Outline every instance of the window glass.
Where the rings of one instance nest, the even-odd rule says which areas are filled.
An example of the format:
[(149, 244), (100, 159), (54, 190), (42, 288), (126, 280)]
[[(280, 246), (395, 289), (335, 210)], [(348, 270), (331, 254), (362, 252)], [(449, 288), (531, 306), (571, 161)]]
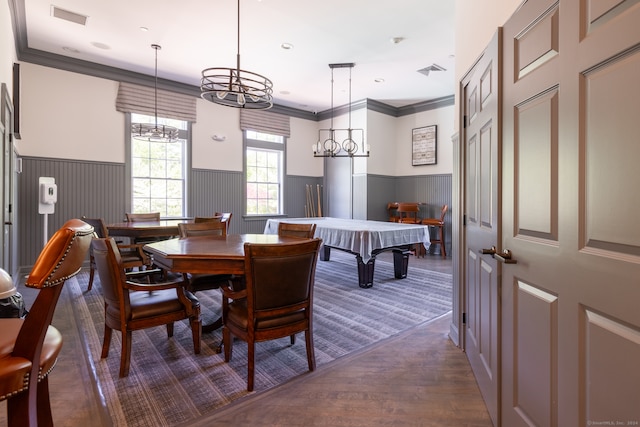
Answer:
[(277, 215), (282, 214), (283, 174), (284, 144), (284, 137), (277, 135), (268, 134), (251, 131), (246, 131), (245, 173), (246, 191), (246, 215)]

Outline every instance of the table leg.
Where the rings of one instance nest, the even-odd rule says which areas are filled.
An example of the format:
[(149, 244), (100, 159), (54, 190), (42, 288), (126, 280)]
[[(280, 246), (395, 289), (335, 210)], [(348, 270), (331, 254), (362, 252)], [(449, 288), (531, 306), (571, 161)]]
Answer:
[(404, 249), (393, 249), (394, 270), (394, 274), (396, 279), (402, 279), (407, 277), (410, 250)]
[(360, 255), (356, 255), (357, 263), (358, 267), (359, 285), (362, 288), (371, 288), (373, 284), (374, 269), (375, 263), (375, 257), (373, 257), (365, 264), (362, 259)]

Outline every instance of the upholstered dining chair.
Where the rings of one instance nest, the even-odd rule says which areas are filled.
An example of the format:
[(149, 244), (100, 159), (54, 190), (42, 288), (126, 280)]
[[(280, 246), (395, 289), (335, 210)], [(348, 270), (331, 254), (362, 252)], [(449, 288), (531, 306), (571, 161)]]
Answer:
[(304, 238), (313, 238), (315, 234), (316, 227), (316, 223), (306, 223), (302, 224), (298, 223), (294, 223), (278, 222), (278, 235), (283, 236), (295, 237)]
[(193, 339), (194, 353), (199, 354), (201, 346), (201, 331), (200, 304), (197, 298), (186, 290), (186, 283), (182, 281), (155, 283), (134, 282), (130, 278), (146, 276), (153, 273), (152, 269), (127, 275), (124, 270), (118, 248), (113, 238), (93, 239), (92, 245), (105, 303), (105, 330), (101, 358), (107, 358), (109, 351), (113, 329), (121, 332), (122, 336), (121, 358), (119, 376), (124, 377), (129, 374), (132, 340), (132, 331), (158, 326), (166, 325), (168, 336), (173, 337), (173, 322), (189, 319)]
[(25, 318), (0, 319), (0, 400), (7, 400), (7, 426), (53, 426), (49, 396), (48, 376), (55, 365), (62, 346), (62, 337), (59, 331), (50, 324), (65, 281), (79, 272), (86, 258), (93, 235), (93, 227), (78, 219), (73, 219), (68, 221), (49, 239), (36, 261), (25, 283), (27, 287), (39, 289), (37, 296)]
[(223, 284), (223, 341), (225, 361), (230, 361), (232, 354), (233, 336), (246, 341), (248, 348), (248, 361), (247, 390), (252, 391), (254, 387), (255, 357), (255, 343), (289, 336), (292, 346), (295, 341), (295, 333), (305, 332), (306, 350), (309, 371), (315, 370), (315, 360), (312, 319), (314, 279), (321, 239), (313, 239), (280, 244), (257, 244), (245, 243), (245, 288), (239, 291)]
[[(194, 236), (216, 236), (225, 237), (227, 234), (227, 228), (225, 223), (220, 220), (221, 217), (214, 217), (218, 219), (205, 222), (183, 223), (178, 224), (180, 238), (184, 238)], [(235, 276), (230, 274), (201, 274), (183, 273), (183, 279), (188, 283), (187, 289), (194, 294), (198, 292), (219, 289), (222, 284), (235, 279)], [(208, 332), (222, 327), (222, 318), (220, 317), (213, 322), (203, 326), (203, 332)]]
[(147, 213), (125, 213), (127, 223), (128, 222), (141, 222), (156, 221), (160, 221), (161, 215), (160, 217), (160, 212), (151, 212)]
[[(121, 256), (124, 268), (128, 270), (135, 268), (141, 269), (150, 267), (151, 259), (142, 249), (143, 245), (137, 244), (124, 244), (120, 241), (117, 241), (118, 246)], [(94, 228), (94, 233), (97, 238), (105, 238), (109, 237), (107, 228), (102, 218), (88, 218), (83, 215), (82, 220), (90, 225)], [(87, 289), (88, 291), (92, 289), (95, 273), (95, 261), (92, 247), (89, 251), (90, 271), (89, 280)]]
[(216, 216), (209, 217), (205, 217), (199, 216), (194, 217), (194, 223), (211, 222), (222, 222), (222, 216), (220, 216), (216, 215)]
[(428, 226), (437, 228), (437, 237), (429, 239), (431, 244), (440, 244), (440, 252), (442, 257), (446, 257), (446, 250), (444, 238), (444, 233), (445, 217), (448, 210), (448, 205), (446, 204), (442, 206), (441, 211), (440, 218), (426, 218), (422, 220), (422, 224)]

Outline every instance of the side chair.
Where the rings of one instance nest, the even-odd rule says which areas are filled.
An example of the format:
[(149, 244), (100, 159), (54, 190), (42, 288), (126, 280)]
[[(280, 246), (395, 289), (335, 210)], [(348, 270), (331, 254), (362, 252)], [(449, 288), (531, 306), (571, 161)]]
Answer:
[(7, 423), (8, 427), (21, 426), (53, 426), (49, 395), (48, 376), (55, 365), (62, 346), (62, 335), (51, 323), (59, 296), (66, 280), (76, 275), (80, 270), (88, 252), (93, 236), (93, 228), (79, 219), (73, 219), (68, 221), (49, 239), (36, 261), (25, 283), (27, 287), (40, 289), (25, 319), (15, 318), (0, 319), (0, 400), (7, 400)]
[(225, 361), (229, 362), (232, 356), (233, 336), (246, 341), (248, 348), (248, 361), (247, 390), (252, 391), (254, 387), (255, 365), (255, 343), (290, 336), (291, 345), (295, 342), (295, 334), (301, 332), (305, 333), (307, 359), (309, 371), (313, 371), (316, 365), (313, 338), (313, 294), (315, 274), (321, 239), (313, 239), (281, 244), (244, 244), (245, 281), (247, 286), (241, 290), (234, 290), (228, 285), (223, 285), (223, 341)]
[(440, 218), (426, 218), (422, 220), (422, 224), (428, 226), (437, 228), (437, 237), (429, 239), (431, 244), (440, 244), (440, 252), (442, 257), (446, 257), (446, 250), (444, 238), (444, 233), (445, 217), (448, 210), (448, 204), (442, 205)]
[[(121, 241), (117, 241), (124, 268), (128, 270), (135, 268), (141, 269), (150, 267), (151, 263), (151, 259), (142, 249), (143, 245), (139, 244), (123, 244)], [(94, 233), (97, 238), (107, 238), (109, 237), (107, 228), (102, 218), (88, 218), (83, 215), (82, 220), (90, 225), (94, 228)], [(89, 251), (90, 271), (89, 280), (87, 289), (88, 291), (92, 289), (93, 282), (96, 268), (95, 264), (95, 260), (92, 247)]]
[(294, 223), (278, 222), (278, 235), (281, 236), (297, 237), (302, 238), (313, 238), (315, 234), (316, 227), (316, 223), (302, 224)]
[(227, 232), (229, 232), (230, 225), (232, 216), (232, 213), (228, 212), (224, 213), (220, 212), (215, 212), (215, 216), (221, 216), (222, 218), (222, 222), (226, 223), (227, 227)]
[[(173, 337), (173, 322), (188, 319), (191, 327), (195, 355), (199, 354), (201, 347), (201, 331), (200, 304), (197, 298), (186, 290), (187, 283), (180, 281), (156, 283), (143, 283), (142, 280), (148, 279), (151, 274), (161, 275), (161, 270), (148, 270), (127, 275), (124, 270), (118, 248), (113, 238), (93, 239), (92, 245), (105, 303), (105, 330), (101, 358), (108, 357), (113, 329), (122, 333), (122, 344), (119, 377), (125, 377), (129, 374), (132, 340), (132, 331), (158, 326), (166, 325), (168, 337)], [(132, 281), (134, 277), (142, 278), (140, 282)]]

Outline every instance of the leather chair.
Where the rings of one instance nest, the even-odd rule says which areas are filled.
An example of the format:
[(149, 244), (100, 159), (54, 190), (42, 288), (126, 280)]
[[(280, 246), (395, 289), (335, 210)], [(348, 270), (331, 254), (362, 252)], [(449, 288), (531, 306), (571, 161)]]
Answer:
[(197, 216), (195, 217), (194, 218), (194, 223), (211, 222), (222, 222), (222, 216), (205, 217)]
[[(151, 259), (142, 249), (143, 245), (133, 244), (124, 244), (120, 241), (117, 241), (118, 246), (121, 256), (124, 268), (128, 270), (135, 268), (141, 269), (150, 267)], [(108, 231), (103, 219), (99, 218), (88, 218), (83, 215), (82, 220), (90, 225), (94, 228), (94, 233), (97, 238), (109, 238)], [(95, 260), (92, 247), (89, 251), (90, 265), (90, 275), (87, 290), (91, 291), (95, 273)]]
[(73, 219), (68, 221), (49, 239), (35, 263), (25, 283), (27, 287), (39, 289), (38, 295), (32, 305), (28, 315), (23, 319), (18, 318), (0, 319), (0, 400), (7, 400), (7, 426), (53, 426), (48, 387), (48, 375), (54, 367), (62, 345), (62, 335), (51, 323), (59, 296), (66, 280), (76, 275), (80, 270), (88, 252), (93, 235), (93, 227), (78, 219)]
[(124, 378), (129, 372), (132, 338), (132, 331), (158, 326), (166, 325), (168, 336), (173, 337), (173, 322), (188, 319), (191, 327), (195, 354), (199, 354), (201, 346), (201, 331), (200, 304), (197, 298), (186, 290), (186, 283), (182, 281), (158, 283), (144, 283), (131, 281), (132, 277), (145, 277), (160, 270), (148, 270), (131, 274), (125, 274), (118, 248), (113, 238), (93, 239), (92, 245), (105, 303), (105, 330), (101, 358), (108, 356), (113, 329), (121, 331), (122, 339), (121, 361), (119, 375)]
[(433, 244), (440, 244), (440, 252), (442, 257), (446, 257), (446, 250), (444, 238), (444, 234), (445, 216), (448, 209), (448, 205), (442, 205), (440, 218), (426, 218), (422, 220), (422, 224), (428, 226), (437, 228), (437, 238), (431, 238), (430, 243)]
[[(229, 274), (221, 274), (217, 275), (211, 274), (201, 274), (183, 273), (183, 279), (188, 283), (187, 289), (194, 294), (201, 291), (219, 289), (222, 284), (232, 280), (237, 280), (236, 276)], [(221, 221), (221, 217), (215, 217), (216, 220), (206, 222), (180, 223), (178, 226), (181, 238), (193, 236), (213, 236), (226, 237), (227, 233), (227, 228), (225, 223)], [(220, 317), (213, 322), (202, 326), (203, 332), (209, 332), (218, 329), (222, 326), (222, 318)]]
[(246, 288), (239, 291), (231, 289), (228, 285), (223, 285), (223, 343), (226, 362), (230, 361), (232, 354), (233, 336), (247, 342), (248, 348), (248, 365), (247, 390), (252, 392), (254, 385), (255, 343), (289, 336), (292, 346), (295, 341), (295, 333), (305, 332), (307, 360), (310, 372), (315, 369), (312, 319), (314, 279), (321, 239), (313, 239), (281, 244), (256, 244), (244, 243)]
[(278, 235), (283, 236), (295, 237), (304, 238), (313, 238), (315, 233), (316, 228), (316, 224), (302, 224), (294, 223), (278, 222)]
[(126, 213), (126, 222), (141, 222), (160, 221), (160, 212), (151, 212), (149, 213)]

